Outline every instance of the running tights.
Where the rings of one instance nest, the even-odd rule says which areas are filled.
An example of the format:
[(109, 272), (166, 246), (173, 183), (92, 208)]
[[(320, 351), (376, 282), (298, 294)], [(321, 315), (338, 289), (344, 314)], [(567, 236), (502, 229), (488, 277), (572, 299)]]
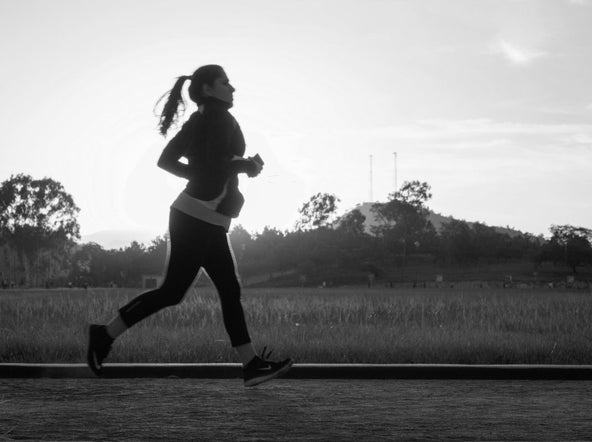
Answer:
[(243, 345), (251, 342), (247, 327), (241, 302), (241, 288), (238, 280), (234, 258), (225, 229), (197, 219), (175, 209), (171, 209), (169, 222), (170, 244), (170, 252), (165, 279), (159, 288), (140, 295), (119, 310), (120, 315), (125, 324), (130, 327), (152, 314), (166, 307), (175, 305), (181, 302), (200, 269), (204, 268), (217, 289), (221, 303), (224, 324), (233, 347)]

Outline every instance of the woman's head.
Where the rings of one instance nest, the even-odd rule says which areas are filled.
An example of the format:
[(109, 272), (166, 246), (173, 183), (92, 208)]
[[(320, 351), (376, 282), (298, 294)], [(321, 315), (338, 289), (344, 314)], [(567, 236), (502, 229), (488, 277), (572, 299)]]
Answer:
[(217, 98), (232, 105), (234, 88), (230, 84), (226, 74), (221, 66), (215, 65), (207, 65), (199, 68), (195, 71), (191, 77), (191, 83), (188, 90), (191, 100), (200, 105), (210, 96)]
[(191, 81), (188, 91), (190, 99), (195, 102), (198, 106), (205, 103), (209, 97), (213, 97), (228, 103), (230, 108), (233, 103), (233, 93), (235, 90), (229, 82), (225, 72), (221, 66), (215, 65), (206, 65), (199, 68), (190, 76), (182, 76), (178, 78), (173, 87), (168, 93), (168, 98), (164, 106), (160, 119), (160, 133), (165, 136), (169, 128), (176, 119), (178, 112), (179, 104), (183, 105), (181, 113), (185, 110), (185, 105), (182, 95), (182, 89), (186, 79)]

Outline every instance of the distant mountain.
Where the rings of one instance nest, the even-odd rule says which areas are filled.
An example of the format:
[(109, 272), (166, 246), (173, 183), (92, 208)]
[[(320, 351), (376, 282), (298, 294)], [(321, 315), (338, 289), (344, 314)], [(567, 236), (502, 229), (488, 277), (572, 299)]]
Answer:
[[(106, 250), (124, 248), (130, 245), (134, 241), (148, 245), (159, 235), (147, 230), (122, 230), (105, 230), (96, 232), (92, 234), (82, 236), (81, 243), (86, 243), (93, 242), (99, 244)], [(164, 236), (164, 233), (159, 236)]]
[[(377, 203), (369, 202), (365, 202), (357, 205), (353, 210), (359, 210), (366, 218), (364, 225), (366, 233), (371, 233), (371, 227), (380, 224), (375, 214), (371, 211), (371, 207)], [(443, 224), (444, 224), (456, 219), (451, 216), (446, 216), (430, 211), (428, 217), (436, 230), (439, 232)], [(523, 234), (523, 232), (505, 227), (493, 226), (497, 232), (508, 235), (511, 237), (517, 236)], [(470, 225), (475, 224), (475, 222), (466, 222)]]

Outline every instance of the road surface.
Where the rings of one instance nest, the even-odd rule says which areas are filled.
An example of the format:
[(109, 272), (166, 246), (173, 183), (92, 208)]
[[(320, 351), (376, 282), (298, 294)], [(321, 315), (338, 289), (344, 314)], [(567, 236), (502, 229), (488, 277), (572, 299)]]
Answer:
[(580, 440), (592, 440), (592, 381), (458, 380), (327, 380), (281, 379), (250, 389), (245, 389), (240, 379), (67, 379), (0, 379), (0, 440), (24, 439), (63, 440), (218, 440), (256, 441), (361, 440)]

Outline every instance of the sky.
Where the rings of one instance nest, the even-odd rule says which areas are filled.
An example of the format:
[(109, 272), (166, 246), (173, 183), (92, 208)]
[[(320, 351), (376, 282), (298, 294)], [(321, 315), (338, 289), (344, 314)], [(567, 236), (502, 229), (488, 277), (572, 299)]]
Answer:
[[(78, 217), (83, 236), (106, 230), (132, 230), (155, 236), (166, 232), (169, 206), (186, 183), (155, 166), (167, 139), (158, 134), (155, 104), (180, 75), (188, 75), (203, 64), (221, 64), (236, 90), (232, 114), (237, 118), (247, 141), (247, 156), (259, 153), (267, 165), (258, 178), (240, 177), (246, 204), (237, 223), (254, 234), (267, 226), (292, 230), (302, 204), (319, 191), (337, 195), (340, 214), (366, 201), (383, 201), (404, 181), (419, 180), (431, 184), (433, 197), (427, 204), (436, 213), (547, 236), (552, 223), (592, 227), (592, 0), (232, 0), (210, 1), (182, 0), (0, 0), (0, 99), (0, 183), (19, 173), (52, 178), (63, 184), (81, 210)], [(184, 119), (196, 109), (189, 103)]]

